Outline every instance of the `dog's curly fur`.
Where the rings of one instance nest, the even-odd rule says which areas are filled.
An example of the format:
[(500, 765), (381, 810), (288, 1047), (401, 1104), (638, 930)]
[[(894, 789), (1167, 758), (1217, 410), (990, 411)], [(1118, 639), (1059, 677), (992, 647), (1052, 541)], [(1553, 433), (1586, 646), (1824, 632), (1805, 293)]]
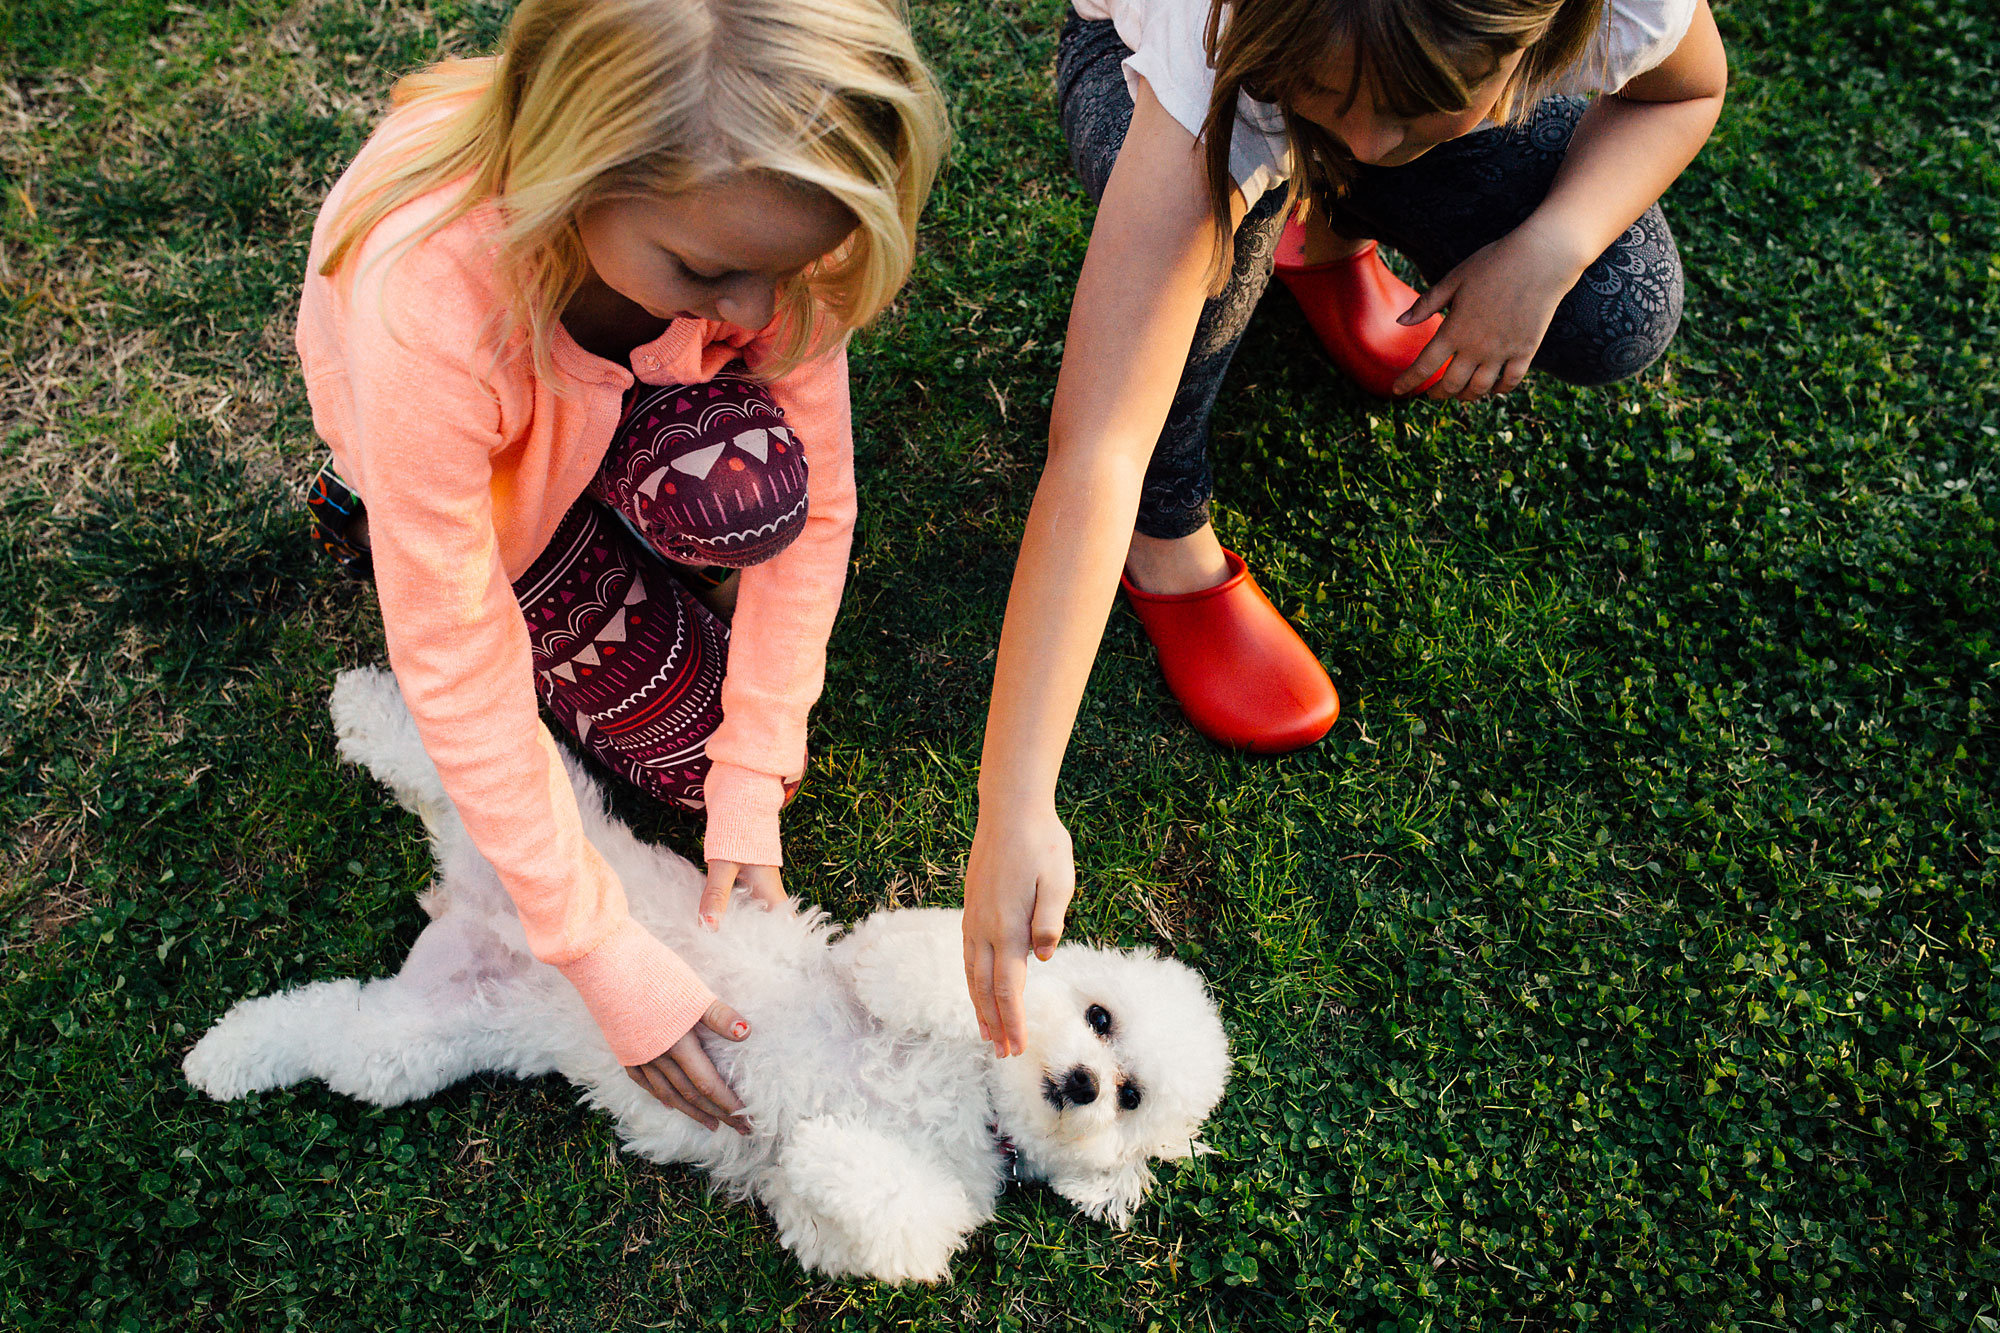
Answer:
[(1010, 1138), (1023, 1176), (1044, 1180), (1089, 1215), (1123, 1225), (1152, 1182), (1149, 1160), (1189, 1156), (1198, 1126), (1220, 1098), (1228, 1070), (1226, 1037), (1196, 973), (1169, 958), (1064, 945), (1028, 975), (1029, 1052), (1001, 1062), (981, 1040), (965, 988), (957, 911), (911, 910), (878, 913), (844, 936), (818, 911), (762, 912), (739, 902), (715, 934), (693, 929), (703, 875), (669, 850), (642, 844), (608, 815), (594, 782), (571, 766), (587, 834), (623, 880), (634, 916), (675, 950), (752, 1024), (752, 1036), (740, 1045), (703, 1038), (717, 1066), (747, 1104), (756, 1132), (711, 1131), (658, 1103), (624, 1074), (573, 989), (530, 954), (511, 904), (449, 804), (388, 673), (358, 670), (339, 679), (331, 703), (342, 755), (367, 767), (429, 826), (439, 871), (423, 903), (432, 918), (395, 978), (325, 982), (237, 1004), (187, 1055), (183, 1071), (193, 1085), (223, 1100), (312, 1078), (384, 1106), (427, 1095), (475, 1072), (562, 1073), (613, 1116), (626, 1147), (652, 1161), (693, 1163), (729, 1194), (760, 1200), (803, 1265), (833, 1275), (938, 1281), (970, 1231), (991, 1218), (1007, 1167), (995, 1144)]

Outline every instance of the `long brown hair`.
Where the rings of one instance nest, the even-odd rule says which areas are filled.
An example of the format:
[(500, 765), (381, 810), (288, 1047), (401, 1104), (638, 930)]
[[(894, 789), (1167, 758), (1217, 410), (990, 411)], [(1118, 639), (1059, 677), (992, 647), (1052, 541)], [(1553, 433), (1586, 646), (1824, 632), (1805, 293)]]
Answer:
[(1515, 50), (1526, 50), (1497, 107), (1503, 119), (1526, 113), (1538, 91), (1581, 60), (1600, 22), (1604, 0), (1212, 0), (1203, 42), (1216, 77), (1202, 133), (1207, 185), (1223, 254), (1231, 232), (1229, 152), (1241, 94), (1280, 109), (1295, 168), (1289, 187), (1291, 198), (1337, 198), (1351, 178), (1355, 163), (1337, 137), (1291, 110), (1297, 99), (1324, 86), (1331, 66), (1344, 55), (1351, 65), (1350, 95), (1358, 95), (1364, 80), (1389, 104), (1412, 115), (1467, 110), (1484, 73)]
[(510, 299), (506, 330), (525, 332), (538, 374), (553, 376), (550, 348), (561, 311), (588, 272), (576, 223), (587, 208), (613, 198), (671, 194), (745, 171), (824, 191), (851, 211), (859, 223), (849, 240), (780, 290), (781, 343), (759, 373), (775, 375), (874, 318), (900, 289), (912, 266), (916, 224), (949, 138), (944, 104), (904, 25), (900, 0), (522, 0), (498, 57), (443, 62), (402, 79), (392, 94), (399, 111), (438, 110), (442, 127), (368, 172), (334, 219), (322, 273), (332, 276), (395, 209), (456, 180), (469, 182), (457, 201), (383, 253), (388, 261), (479, 206), (497, 201), (504, 222), (496, 264)]

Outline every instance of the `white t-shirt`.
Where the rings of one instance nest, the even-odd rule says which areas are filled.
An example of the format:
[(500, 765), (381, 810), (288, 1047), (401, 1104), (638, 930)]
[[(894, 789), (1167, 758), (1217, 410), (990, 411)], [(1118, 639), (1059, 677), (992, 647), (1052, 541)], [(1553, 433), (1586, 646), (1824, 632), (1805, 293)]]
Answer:
[[(1123, 62), (1127, 83), (1136, 98), (1137, 80), (1143, 77), (1168, 114), (1199, 138), (1215, 82), (1202, 42), (1210, 0), (1071, 0), (1081, 18), (1112, 21), (1121, 40), (1134, 53)], [(1543, 95), (1613, 92), (1665, 60), (1680, 44), (1689, 28), (1699, 0), (1607, 0), (1600, 29), (1578, 66), (1543, 91)], [(1230, 174), (1249, 205), (1292, 173), (1280, 110), (1242, 95), (1232, 134)]]

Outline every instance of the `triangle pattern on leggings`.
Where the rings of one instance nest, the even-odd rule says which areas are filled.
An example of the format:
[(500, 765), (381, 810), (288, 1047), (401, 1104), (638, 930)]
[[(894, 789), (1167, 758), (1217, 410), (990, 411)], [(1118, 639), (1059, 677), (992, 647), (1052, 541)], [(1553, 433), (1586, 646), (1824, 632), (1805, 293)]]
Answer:
[(669, 466), (704, 480), (713, 468), (725, 448), (724, 444), (716, 444), (692, 452), (672, 460)]

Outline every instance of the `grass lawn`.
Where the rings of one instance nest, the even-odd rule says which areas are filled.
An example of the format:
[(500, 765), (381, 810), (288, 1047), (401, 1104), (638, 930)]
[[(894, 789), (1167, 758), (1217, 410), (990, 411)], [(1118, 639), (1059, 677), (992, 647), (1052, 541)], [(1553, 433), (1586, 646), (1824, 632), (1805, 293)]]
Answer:
[[(390, 970), (415, 936), (428, 862), (415, 821), (332, 753), (323, 700), (338, 669), (382, 658), (372, 592), (337, 582), (305, 546), (295, 494), (319, 456), (289, 339), (309, 220), (400, 70), (492, 41), (505, 11), (487, 0), (31, 0), (0, 12), (0, 1181), (0, 1326), (11, 1328), (1060, 1329), (1999, 1329), (2000, 539), (2000, 18), (1987, 0), (1725, 5), (1735, 84), (1718, 135), (1666, 201), (1690, 274), (1686, 324), (1666, 360), (1635, 383), (1587, 393), (1542, 380), (1490, 405), (1387, 405), (1361, 398), (1328, 369), (1281, 292), (1255, 322), (1218, 411), (1219, 525), (1332, 668), (1347, 712), (1327, 742), (1278, 761), (1222, 755), (1180, 726), (1130, 614), (1115, 611), (1069, 758), (1062, 800), (1080, 851), (1076, 935), (1166, 948), (1202, 967), (1223, 999), (1238, 1063), (1205, 1160), (1171, 1172), (1129, 1233), (1081, 1221), (1043, 1189), (1016, 1192), (935, 1291), (807, 1279), (755, 1211), (709, 1200), (695, 1176), (629, 1159), (563, 1084), (477, 1080), (392, 1112), (306, 1088), (223, 1106), (192, 1097), (177, 1073), (184, 1050), (235, 999), (312, 979)], [(863, 513), (804, 794), (787, 818), (790, 885), (838, 916), (959, 897), (991, 658), (1090, 217), (1057, 134), (1048, 78), (1061, 0), (918, 0), (917, 29), (952, 95), (959, 139), (909, 295), (854, 357)], [(696, 823), (645, 813), (644, 831), (693, 852)]]

